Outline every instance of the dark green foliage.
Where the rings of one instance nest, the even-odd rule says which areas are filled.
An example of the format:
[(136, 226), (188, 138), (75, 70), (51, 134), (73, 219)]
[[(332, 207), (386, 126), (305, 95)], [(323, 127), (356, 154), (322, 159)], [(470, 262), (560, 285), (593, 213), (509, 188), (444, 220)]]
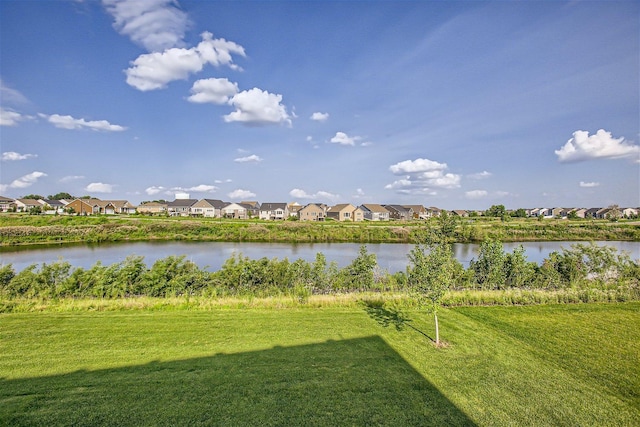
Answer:
[(490, 217), (496, 217), (501, 218), (505, 216), (506, 214), (506, 210), (504, 205), (492, 205), (489, 209), (485, 211), (484, 215)]
[(49, 195), (47, 198), (51, 200), (59, 200), (63, 199), (70, 200), (74, 199), (74, 198), (71, 194), (64, 192), (60, 192), (54, 195)]
[(358, 255), (351, 264), (344, 269), (345, 279), (345, 284), (347, 289), (365, 290), (372, 289), (374, 284), (374, 270), (377, 265), (376, 259), (376, 255), (368, 253), (366, 246), (362, 245), (360, 247)]

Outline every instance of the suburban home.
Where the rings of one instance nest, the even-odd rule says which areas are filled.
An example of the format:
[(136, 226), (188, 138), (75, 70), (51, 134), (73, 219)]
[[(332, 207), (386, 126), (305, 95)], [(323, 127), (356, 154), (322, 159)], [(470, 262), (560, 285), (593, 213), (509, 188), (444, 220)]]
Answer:
[(636, 218), (638, 215), (638, 209), (632, 208), (623, 208), (622, 210), (621, 208), (621, 213), (622, 217), (627, 218)]
[(218, 199), (202, 199), (192, 205), (190, 211), (190, 215), (214, 218), (220, 218), (223, 216), (222, 209), (228, 204)]
[(384, 206), (377, 204), (364, 204), (359, 207), (363, 212), (364, 220), (377, 221), (388, 221), (390, 218), (390, 212)]
[(36, 208), (44, 209), (44, 204), (38, 200), (32, 199), (15, 199), (16, 208), (17, 212), (29, 212), (31, 209)]
[(14, 199), (9, 198), (1, 196), (0, 197), (0, 212), (7, 212), (17, 207)]
[(410, 221), (413, 217), (413, 209), (405, 207), (401, 205), (383, 205), (389, 212), (390, 219), (400, 220), (405, 221)]
[(244, 201), (239, 203), (239, 205), (243, 206), (247, 211), (247, 218), (255, 218), (259, 216), (260, 208), (260, 203), (256, 201)]
[(126, 200), (111, 200), (109, 201), (114, 207), (115, 213), (120, 214), (135, 214), (138, 208)]
[(465, 210), (453, 210), (451, 211), (452, 215), (460, 217), (468, 217), (469, 215), (469, 213)]
[(195, 199), (177, 199), (167, 203), (167, 210), (170, 216), (189, 216), (191, 213), (190, 208), (199, 201)]
[(248, 219), (248, 209), (251, 207), (248, 205), (244, 205), (237, 203), (228, 203), (221, 209), (222, 217), (226, 218), (241, 219)]
[(429, 213), (430, 218), (431, 217), (436, 217), (440, 216), (442, 210), (436, 207), (430, 207), (427, 209)]
[(577, 218), (585, 218), (585, 214), (587, 210), (583, 208), (579, 208), (577, 209), (573, 209), (569, 212), (574, 212)]
[(406, 208), (408, 208), (412, 209), (413, 213), (413, 219), (418, 219), (422, 220), (427, 219), (430, 217), (429, 212), (426, 207), (425, 207), (421, 205), (402, 205)]
[(566, 212), (569, 211), (565, 208), (561, 208), (557, 207), (558, 208), (552, 208), (551, 211), (551, 215), (555, 218), (566, 218)]
[(596, 213), (595, 217), (598, 219), (609, 219), (611, 212), (614, 209), (608, 208), (603, 208), (599, 210)]
[(362, 221), (364, 218), (364, 212), (360, 209), (350, 204), (337, 204), (327, 209), (326, 216), (329, 219), (333, 219), (339, 221)]
[(163, 215), (167, 213), (168, 209), (167, 203), (155, 202), (146, 202), (139, 205), (136, 212), (143, 214), (158, 215)]
[(65, 210), (70, 213), (80, 215), (90, 215), (99, 213), (99, 208), (90, 203), (90, 199), (75, 199), (65, 206)]
[(43, 199), (37, 200), (42, 203), (44, 207), (44, 212), (47, 214), (60, 214), (64, 213), (64, 210), (67, 203), (66, 203), (61, 200)]
[(306, 205), (298, 211), (298, 216), (301, 221), (323, 221), (326, 216), (326, 205), (314, 203), (311, 203)]
[(288, 203), (287, 208), (289, 217), (293, 217), (297, 218), (299, 217), (298, 213), (301, 208), (304, 207), (296, 202), (294, 202), (289, 204)]
[(265, 220), (283, 220), (289, 218), (289, 212), (288, 208), (287, 203), (261, 203), (259, 213), (259, 218)]
[(597, 212), (603, 209), (601, 208), (590, 208), (585, 211), (585, 218), (593, 219), (597, 218)]

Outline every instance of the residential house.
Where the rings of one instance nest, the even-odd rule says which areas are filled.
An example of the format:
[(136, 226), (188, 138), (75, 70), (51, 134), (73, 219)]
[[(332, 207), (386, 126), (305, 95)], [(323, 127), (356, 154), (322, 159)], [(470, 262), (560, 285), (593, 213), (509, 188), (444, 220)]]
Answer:
[(424, 220), (429, 218), (430, 217), (429, 212), (426, 207), (425, 207), (421, 205), (402, 205), (407, 208), (411, 208), (413, 212), (413, 219), (417, 219)]
[(197, 216), (207, 217), (212, 218), (219, 218), (223, 217), (222, 210), (228, 203), (222, 201), (218, 199), (203, 199), (198, 201), (192, 205), (190, 211), (190, 215)]
[(585, 211), (585, 218), (593, 219), (597, 218), (597, 212), (603, 209), (604, 208), (590, 208)]
[(256, 201), (243, 201), (238, 204), (242, 206), (247, 210), (247, 218), (255, 218), (259, 216), (260, 208), (260, 203)]
[(462, 217), (468, 217), (469, 215), (469, 213), (465, 210), (452, 210), (451, 213), (453, 216)]
[(195, 199), (177, 199), (167, 203), (167, 210), (170, 216), (187, 216), (191, 215), (191, 207), (199, 201)]
[(259, 216), (260, 219), (269, 220), (283, 220), (289, 218), (289, 212), (288, 208), (287, 203), (263, 203), (260, 205)]
[(118, 214), (135, 214), (138, 208), (126, 200), (111, 200), (107, 202), (110, 202), (114, 207), (114, 212)]
[(39, 202), (43, 204), (44, 208), (44, 212), (47, 214), (60, 214), (64, 213), (65, 205), (67, 204), (60, 200), (46, 199), (40, 199)]
[(364, 220), (377, 221), (388, 221), (390, 218), (390, 212), (384, 206), (377, 204), (364, 204), (359, 207), (363, 212)]
[(28, 212), (32, 209), (37, 208), (44, 209), (44, 203), (42, 203), (38, 200), (32, 199), (15, 199), (16, 208), (17, 212)]
[(364, 218), (364, 212), (360, 209), (350, 204), (338, 204), (328, 208), (326, 213), (326, 217), (332, 219), (339, 221), (362, 221)]
[(65, 206), (65, 210), (69, 213), (83, 216), (86, 215), (91, 215), (100, 213), (99, 207), (91, 203), (91, 199), (75, 199)]
[(311, 203), (306, 205), (298, 211), (298, 216), (301, 221), (323, 221), (326, 216), (326, 205), (314, 203)]
[(555, 218), (566, 218), (567, 214), (566, 216), (568, 210), (565, 208), (561, 208), (557, 207), (551, 209), (551, 215)]
[(638, 209), (632, 208), (628, 207), (630, 208), (625, 208), (621, 209), (621, 214), (623, 218), (634, 218), (638, 217), (638, 213), (639, 213)]
[(16, 208), (16, 204), (14, 199), (9, 198), (1, 196), (0, 197), (0, 212), (7, 212)]
[(139, 205), (136, 212), (143, 214), (156, 215), (163, 215), (167, 213), (168, 207), (167, 203), (155, 202), (146, 202)]
[(613, 209), (609, 208), (603, 208), (599, 210), (598, 210), (595, 215), (595, 218), (600, 219), (608, 219)]
[(436, 207), (430, 207), (427, 209), (430, 217), (435, 217), (440, 216), (442, 210)]
[(401, 205), (383, 205), (389, 212), (390, 219), (400, 220), (405, 221), (410, 221), (413, 217), (413, 209), (405, 207)]
[(293, 217), (298, 218), (298, 211), (304, 207), (296, 202), (294, 202), (289, 204), (288, 203), (287, 208), (289, 217)]
[(222, 215), (224, 218), (243, 219), (248, 219), (248, 210), (251, 206), (237, 203), (227, 203), (221, 210)]
[(579, 218), (585, 218), (585, 214), (587, 210), (587, 209), (582, 208), (578, 208), (576, 209), (572, 209), (571, 212), (574, 212), (576, 217)]

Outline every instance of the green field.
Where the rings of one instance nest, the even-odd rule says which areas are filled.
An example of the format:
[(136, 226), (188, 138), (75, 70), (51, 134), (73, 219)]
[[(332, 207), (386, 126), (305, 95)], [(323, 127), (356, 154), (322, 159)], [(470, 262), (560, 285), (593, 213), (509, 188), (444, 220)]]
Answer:
[(441, 336), (449, 345), (438, 349), (433, 344), (433, 319), (417, 311), (400, 312), (391, 307), (372, 304), (351, 307), (182, 310), (150, 310), (20, 313), (0, 315), (0, 425), (456, 425), (640, 425), (640, 303), (498, 307), (467, 307), (442, 310), (439, 315)]

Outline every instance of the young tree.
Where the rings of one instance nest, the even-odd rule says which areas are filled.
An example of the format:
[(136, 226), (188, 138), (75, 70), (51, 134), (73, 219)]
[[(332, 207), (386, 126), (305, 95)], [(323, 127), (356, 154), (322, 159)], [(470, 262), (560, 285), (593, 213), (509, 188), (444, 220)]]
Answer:
[(462, 271), (462, 267), (454, 256), (451, 245), (443, 242), (425, 244), (418, 244), (409, 252), (408, 283), (409, 289), (416, 297), (420, 305), (427, 308), (434, 316), (436, 339), (436, 345), (440, 345), (438, 320), (437, 313), (441, 305), (441, 301), (446, 291), (454, 285), (457, 277), (457, 272)]
[(359, 254), (353, 262), (345, 268), (347, 276), (351, 283), (352, 288), (363, 290), (367, 290), (372, 288), (374, 284), (374, 270), (377, 264), (376, 255), (368, 253), (366, 245), (360, 245)]

